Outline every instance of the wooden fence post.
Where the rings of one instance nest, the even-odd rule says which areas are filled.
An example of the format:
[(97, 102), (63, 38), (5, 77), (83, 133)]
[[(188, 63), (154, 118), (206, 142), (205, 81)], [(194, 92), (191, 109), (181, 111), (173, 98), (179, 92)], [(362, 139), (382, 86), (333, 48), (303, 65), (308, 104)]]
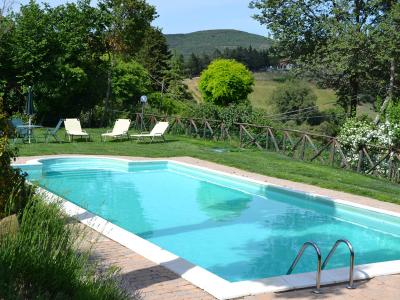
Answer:
[(242, 148), (242, 145), (243, 131), (241, 123), (239, 126), (240, 135), (239, 133), (239, 140), (240, 142), (239, 147)]
[(360, 173), (362, 170), (363, 154), (362, 148), (360, 151), (359, 149), (359, 156), (357, 168), (357, 172)]

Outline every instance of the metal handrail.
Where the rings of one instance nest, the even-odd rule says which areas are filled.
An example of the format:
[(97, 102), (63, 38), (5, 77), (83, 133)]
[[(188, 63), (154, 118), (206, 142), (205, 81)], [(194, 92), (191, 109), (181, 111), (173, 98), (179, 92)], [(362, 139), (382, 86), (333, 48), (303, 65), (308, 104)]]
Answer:
[(318, 259), (317, 267), (316, 284), (316, 288), (317, 289), (312, 292), (319, 294), (320, 292), (321, 271), (322, 270), (321, 265), (321, 252), (319, 248), (314, 242), (309, 241), (304, 243), (302, 247), (298, 253), (295, 259), (287, 272), (287, 275), (291, 274), (307, 247), (312, 246), (315, 250), (317, 254), (317, 261)]
[(330, 251), (328, 255), (324, 261), (322, 265), (322, 270), (325, 268), (331, 257), (339, 245), (342, 243), (346, 244), (349, 249), (350, 253), (350, 262), (349, 279), (349, 283), (347, 287), (349, 289), (353, 289), (355, 288), (353, 284), (354, 278), (354, 268), (355, 254), (351, 243), (347, 240), (343, 239), (338, 239)]

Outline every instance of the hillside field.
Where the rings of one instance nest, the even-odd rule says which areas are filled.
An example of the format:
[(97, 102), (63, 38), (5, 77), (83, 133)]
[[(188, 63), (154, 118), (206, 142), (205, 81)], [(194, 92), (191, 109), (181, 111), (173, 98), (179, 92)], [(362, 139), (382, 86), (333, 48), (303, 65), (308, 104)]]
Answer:
[[(282, 86), (284, 83), (278, 80), (283, 76), (281, 74), (271, 73), (267, 73), (264, 72), (260, 73), (254, 73), (255, 80), (255, 84), (252, 92), (249, 97), (250, 101), (254, 107), (264, 109), (272, 113), (274, 109), (272, 101), (272, 95), (274, 91), (277, 87)], [(319, 89), (316, 85), (309, 83), (310, 86), (318, 98), (317, 103), (321, 111), (332, 107), (336, 100), (335, 94), (333, 90), (325, 89)], [(196, 77), (192, 79), (186, 79), (185, 82), (197, 102), (200, 103), (203, 101), (201, 94), (198, 88), (199, 78), (200, 77)]]
[[(285, 83), (281, 80), (282, 76), (282, 73), (263, 72), (258, 73), (254, 73), (255, 80), (255, 84), (253, 88), (253, 92), (249, 95), (249, 99), (254, 108), (260, 108), (265, 109), (267, 112), (274, 113), (274, 106), (272, 100), (272, 95), (275, 89), (284, 84)], [(336, 100), (336, 96), (334, 91), (330, 89), (324, 89), (318, 88), (314, 83), (308, 82), (309, 85), (317, 97), (317, 104), (320, 110), (323, 111), (334, 107)], [(191, 79), (186, 79), (185, 82), (197, 102), (200, 103), (203, 101), (202, 96), (198, 88), (199, 76)], [(366, 103), (368, 104), (363, 104), (358, 107), (358, 114), (365, 114), (374, 117), (375, 113), (372, 108), (372, 104)]]

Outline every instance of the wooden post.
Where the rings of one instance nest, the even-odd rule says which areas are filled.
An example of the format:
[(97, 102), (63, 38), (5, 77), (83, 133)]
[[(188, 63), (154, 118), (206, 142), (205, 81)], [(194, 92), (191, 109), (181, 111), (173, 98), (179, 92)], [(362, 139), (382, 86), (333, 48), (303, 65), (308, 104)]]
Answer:
[(240, 139), (240, 146), (239, 144), (240, 148), (242, 148), (242, 144), (243, 132), (242, 125), (239, 125), (240, 133), (239, 137)]
[(333, 142), (331, 142), (332, 146), (331, 144), (330, 158), (331, 166), (334, 166), (335, 161), (336, 147), (335, 143)]
[(304, 160), (305, 154), (305, 135), (303, 135), (301, 143), (301, 149), (300, 156), (301, 160)]
[(283, 134), (282, 149), (282, 153), (285, 154), (286, 148), (286, 144), (287, 134), (285, 130)]
[(360, 173), (362, 170), (363, 154), (362, 148), (360, 151), (359, 149), (359, 156), (357, 168), (357, 172)]

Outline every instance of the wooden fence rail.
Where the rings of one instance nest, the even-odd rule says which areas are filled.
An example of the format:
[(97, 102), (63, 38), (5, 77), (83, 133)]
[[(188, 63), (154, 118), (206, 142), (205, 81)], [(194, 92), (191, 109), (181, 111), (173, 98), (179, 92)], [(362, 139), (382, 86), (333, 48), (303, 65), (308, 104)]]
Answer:
[(400, 182), (400, 149), (389, 149), (373, 145), (362, 145), (357, 153), (350, 152), (334, 137), (291, 129), (277, 128), (252, 124), (242, 123), (225, 124), (223, 121), (206, 119), (175, 116), (160, 116), (149, 114), (144, 115), (137, 113), (135, 118), (134, 127), (139, 130), (149, 130), (159, 121), (170, 121), (169, 134), (182, 134), (198, 138), (230, 141), (232, 145), (236, 145), (241, 148), (252, 148), (267, 151), (274, 151), (296, 159), (313, 162), (317, 161), (322, 164), (353, 170), (360, 173), (383, 177), (395, 182)]

